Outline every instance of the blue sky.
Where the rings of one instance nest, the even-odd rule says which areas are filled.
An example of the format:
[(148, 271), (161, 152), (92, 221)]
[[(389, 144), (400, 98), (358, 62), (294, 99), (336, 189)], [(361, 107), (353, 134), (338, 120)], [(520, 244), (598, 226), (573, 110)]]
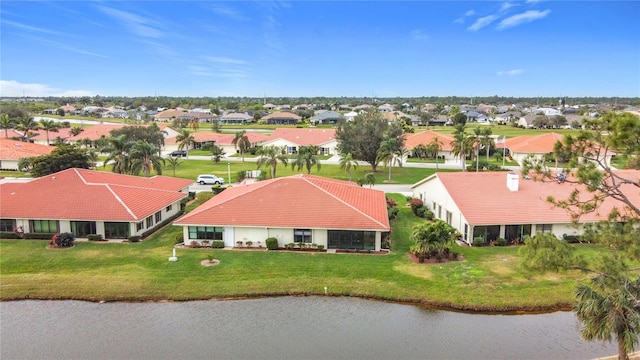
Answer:
[(108, 96), (245, 96), (249, 97), (314, 96), (396, 97), (439, 96), (640, 96), (640, 1), (452, 1), (291, 1), (287, 2), (243, 1), (226, 2), (212, 1), (3, 1), (0, 12), (0, 96)]

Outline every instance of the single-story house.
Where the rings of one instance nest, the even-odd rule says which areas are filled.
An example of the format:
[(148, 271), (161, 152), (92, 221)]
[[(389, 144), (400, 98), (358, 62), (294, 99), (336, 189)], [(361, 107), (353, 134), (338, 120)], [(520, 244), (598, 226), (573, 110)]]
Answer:
[(274, 131), (262, 145), (267, 146), (286, 147), (286, 154), (292, 154), (297, 153), (299, 146), (318, 146), (320, 149), (320, 155), (334, 155), (338, 154), (336, 149), (338, 141), (336, 137), (335, 129), (286, 128), (276, 128)]
[(302, 117), (294, 113), (290, 112), (286, 112), (280, 111), (282, 112), (276, 112), (263, 117), (262, 116), (262, 120), (269, 124), (297, 124), (301, 121)]
[(87, 139), (93, 141), (99, 140), (104, 137), (111, 137), (111, 130), (119, 129), (127, 125), (123, 124), (97, 124), (89, 127), (85, 127), (83, 131), (77, 135), (72, 137), (68, 139), (69, 143), (77, 142), (83, 139)]
[(338, 122), (339, 120), (343, 119), (343, 116), (339, 113), (334, 111), (328, 110), (330, 111), (324, 111), (315, 115), (314, 116), (310, 118), (311, 123), (316, 124), (334, 124)]
[[(216, 145), (221, 147), (227, 156), (235, 154), (238, 152), (236, 145), (232, 144), (235, 134), (228, 134), (218, 133), (211, 131), (199, 131), (190, 133), (194, 138), (194, 144), (186, 150), (195, 149), (200, 149), (205, 143), (213, 143)], [(247, 132), (245, 135), (253, 146), (260, 145), (269, 139), (269, 135), (257, 132)], [(165, 151), (171, 151), (178, 150), (179, 145), (177, 141), (176, 135), (175, 135), (165, 140)]]
[(452, 135), (439, 133), (432, 130), (427, 130), (425, 131), (411, 134), (411, 133), (405, 135), (405, 148), (411, 152), (411, 156), (415, 156), (413, 150), (419, 145), (429, 146), (435, 137), (441, 144), (441, 149), (438, 154), (438, 156), (442, 157), (446, 160), (459, 160), (459, 158), (453, 155), (453, 147), (451, 144), (454, 139)]
[[(50, 146), (26, 142), (4, 139), (0, 139), (0, 170), (18, 170), (18, 162), (23, 158), (35, 157), (50, 154), (55, 148)], [(1, 204), (0, 206), (6, 206), (5, 204)]]
[(229, 113), (221, 116), (219, 119), (219, 123), (222, 124), (242, 124), (254, 122), (254, 117), (245, 113), (240, 113), (232, 112), (234, 113)]
[[(437, 218), (446, 222), (460, 232), (465, 243), (472, 244), (475, 237), (482, 237), (486, 243), (501, 237), (510, 242), (515, 240), (522, 241), (525, 236), (532, 236), (539, 232), (549, 232), (561, 238), (567, 235), (582, 235), (584, 224), (605, 221), (613, 207), (621, 208), (621, 203), (608, 198), (602, 203), (598, 211), (583, 215), (577, 224), (573, 222), (570, 214), (567, 210), (553, 206), (547, 199), (550, 195), (556, 199), (567, 199), (575, 188), (579, 188), (585, 199), (591, 195), (583, 186), (567, 181), (544, 182), (524, 178), (518, 173), (496, 172), (439, 172), (412, 185), (413, 196), (421, 199)], [(640, 170), (625, 170), (616, 173), (635, 182), (640, 178)], [(624, 191), (629, 195), (632, 203), (640, 205), (640, 193), (629, 185)]]
[(173, 225), (182, 226), (185, 243), (220, 240), (228, 247), (234, 246), (239, 242), (253, 241), (254, 245), (271, 237), (276, 238), (280, 247), (295, 242), (312, 243), (323, 245), (328, 249), (359, 249), (380, 250), (382, 241), (390, 230), (386, 206), (385, 195), (382, 191), (360, 187), (356, 183), (304, 174), (256, 182), (252, 184), (228, 188), (197, 208), (175, 221)]
[(71, 232), (78, 238), (85, 239), (91, 234), (100, 234), (106, 240), (126, 239), (130, 236), (141, 235), (157, 228), (182, 212), (181, 201), (188, 197), (188, 188), (194, 181), (164, 176), (141, 177), (82, 169), (71, 168), (23, 183), (13, 183), (9, 182), (0, 184), (0, 231), (11, 232), (18, 228), (27, 233), (48, 233)]
[(47, 140), (47, 132), (44, 130), (38, 130), (33, 132), (38, 134), (30, 138), (30, 142), (31, 141), (37, 144), (45, 145), (49, 145), (54, 143), (57, 137), (66, 142), (74, 136), (71, 132), (71, 128), (60, 128), (55, 131), (49, 131)]

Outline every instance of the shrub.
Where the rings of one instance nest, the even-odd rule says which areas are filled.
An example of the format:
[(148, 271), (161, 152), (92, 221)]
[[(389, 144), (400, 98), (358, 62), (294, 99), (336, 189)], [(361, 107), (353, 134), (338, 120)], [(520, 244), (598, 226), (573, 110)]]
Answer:
[(74, 239), (75, 241), (74, 235), (68, 232), (57, 234), (56, 234), (52, 236), (51, 245), (53, 245), (59, 247), (72, 247), (74, 244)]
[(387, 206), (387, 207), (392, 208), (397, 206), (397, 204), (394, 200), (390, 198), (386, 198)]
[(247, 247), (251, 247), (253, 244), (253, 242), (251, 241), (246, 241), (246, 245)]
[(243, 246), (243, 242), (241, 241), (236, 241), (236, 245), (237, 247), (241, 247)]
[(294, 243), (288, 243), (284, 245), (285, 249), (293, 249), (295, 245)]
[(426, 210), (424, 214), (424, 218), (427, 220), (431, 221), (434, 220), (435, 216), (433, 212), (433, 211), (430, 210), (425, 208)]
[(204, 191), (196, 194), (196, 200), (200, 202), (201, 203), (203, 203), (212, 198), (214, 194), (213, 192), (209, 193), (210, 192), (204, 192)]
[(278, 241), (276, 238), (272, 237), (265, 239), (265, 245), (268, 250), (277, 250), (278, 248)]
[(581, 241), (580, 237), (575, 235), (565, 235), (567, 234), (563, 235), (563, 240), (564, 240), (568, 243), (580, 243)]
[(175, 240), (174, 238), (176, 244), (179, 244), (184, 242), (184, 239), (182, 231), (181, 233), (177, 234), (176, 233)]
[(137, 235), (133, 235), (135, 236), (130, 236), (128, 237), (128, 241), (132, 243), (136, 243), (140, 241), (141, 236)]
[(190, 244), (191, 247), (194, 248), (199, 248), (200, 246), (199, 242), (195, 240), (192, 240)]
[(201, 240), (201, 245), (204, 247), (208, 247), (209, 245), (209, 241), (207, 240), (203, 240), (202, 242)]
[(390, 207), (392, 208), (387, 208), (388, 218), (388, 219), (392, 220), (396, 218), (399, 212), (399, 209), (396, 207)]
[(482, 236), (478, 236), (473, 239), (473, 246), (483, 246), (485, 243), (484, 238)]
[(102, 234), (88, 234), (87, 237), (88, 240), (91, 241), (102, 241), (103, 239)]
[(321, 251), (324, 249), (324, 245), (320, 244), (318, 246), (317, 244), (317, 248), (320, 252)]
[(214, 195), (216, 195), (220, 193), (225, 190), (225, 188), (218, 184), (216, 184), (212, 186), (212, 191)]
[(415, 216), (416, 212), (416, 210), (420, 207), (424, 206), (424, 204), (422, 200), (418, 198), (412, 198), (409, 200), (409, 204)]
[(224, 248), (224, 241), (218, 240), (214, 240), (212, 243), (212, 248)]
[(240, 182), (246, 179), (246, 172), (245, 170), (241, 170), (236, 173), (236, 182)]
[(0, 239), (19, 239), (23, 238), (18, 234), (10, 231), (3, 231), (1, 232), (0, 233)]
[(416, 208), (414, 212), (415, 215), (421, 218), (424, 218), (427, 210), (428, 210), (427, 208), (423, 206), (420, 206)]
[(55, 235), (57, 235), (54, 233), (24, 233), (23, 235), (23, 239), (45, 240), (49, 240), (50, 239)]
[(495, 241), (496, 246), (506, 246), (507, 244), (507, 240), (503, 238), (500, 238), (496, 239), (496, 243)]

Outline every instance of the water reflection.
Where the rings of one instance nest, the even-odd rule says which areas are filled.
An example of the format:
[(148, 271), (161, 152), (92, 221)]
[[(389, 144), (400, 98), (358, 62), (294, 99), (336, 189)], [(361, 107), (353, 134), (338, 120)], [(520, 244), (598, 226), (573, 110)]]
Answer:
[(175, 303), (90, 303), (74, 301), (26, 301), (1, 303), (1, 359), (212, 359), (499, 359), (582, 359), (616, 353), (613, 344), (585, 343), (579, 338), (577, 321), (572, 313), (562, 312), (537, 315), (492, 315), (437, 311), (409, 305), (377, 302), (351, 298), (319, 297), (284, 297), (276, 298), (229, 301), (202, 301)]

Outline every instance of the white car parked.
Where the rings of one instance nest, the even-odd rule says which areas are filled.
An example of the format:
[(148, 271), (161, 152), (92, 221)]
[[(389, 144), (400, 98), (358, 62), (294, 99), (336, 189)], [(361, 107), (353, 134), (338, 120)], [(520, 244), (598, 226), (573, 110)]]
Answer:
[(205, 174), (201, 175), (199, 175), (196, 181), (198, 183), (202, 185), (208, 184), (215, 185), (224, 185), (225, 182), (224, 179), (215, 175)]

